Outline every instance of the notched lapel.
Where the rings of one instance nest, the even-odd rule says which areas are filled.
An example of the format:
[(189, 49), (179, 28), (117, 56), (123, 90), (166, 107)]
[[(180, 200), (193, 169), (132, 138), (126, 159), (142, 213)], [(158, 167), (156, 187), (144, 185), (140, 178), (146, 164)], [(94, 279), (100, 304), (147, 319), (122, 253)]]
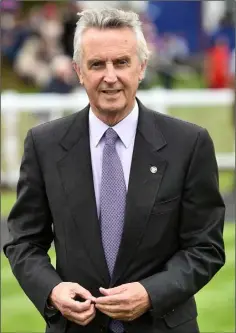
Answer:
[(155, 126), (154, 116), (149, 110), (147, 115), (141, 106), (140, 111), (139, 123), (134, 148), (132, 163), (130, 174), (129, 186), (127, 195), (126, 214), (124, 229), (119, 252), (117, 259), (112, 281), (111, 280), (111, 285), (119, 284), (119, 280), (123, 277), (128, 269), (129, 264), (135, 254), (135, 253), (145, 231), (146, 225), (156, 197), (166, 168), (167, 162), (161, 158), (161, 154), (157, 151), (164, 147), (166, 143), (162, 135)]
[[(62, 141), (61, 144), (67, 150), (64, 157), (58, 163), (58, 168), (67, 199), (68, 204), (72, 213), (73, 219), (75, 223), (79, 238), (84, 242), (84, 246), (94, 266), (97, 268), (98, 274), (103, 280), (106, 285), (109, 281), (109, 275), (101, 240), (99, 221), (98, 221), (96, 204), (93, 181), (90, 151), (88, 121), (88, 110), (83, 114), (79, 115), (79, 120), (76, 121), (70, 131)], [(74, 234), (70, 237), (77, 237)]]

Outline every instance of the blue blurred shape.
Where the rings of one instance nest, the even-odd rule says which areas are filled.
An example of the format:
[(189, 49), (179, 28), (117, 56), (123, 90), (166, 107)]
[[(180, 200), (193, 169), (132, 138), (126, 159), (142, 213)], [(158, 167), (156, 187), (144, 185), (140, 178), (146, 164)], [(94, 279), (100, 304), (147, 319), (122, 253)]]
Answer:
[(148, 6), (148, 13), (152, 21), (157, 27), (159, 34), (170, 33), (180, 35), (186, 39), (191, 54), (202, 50), (203, 46), (204, 36), (204, 32), (202, 26), (202, 5), (201, 1), (149, 1)]

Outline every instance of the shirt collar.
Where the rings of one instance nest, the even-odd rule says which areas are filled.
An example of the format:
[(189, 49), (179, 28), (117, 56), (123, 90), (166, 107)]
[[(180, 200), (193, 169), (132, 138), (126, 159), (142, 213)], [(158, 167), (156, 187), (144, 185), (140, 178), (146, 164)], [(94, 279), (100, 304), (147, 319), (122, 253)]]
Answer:
[[(136, 133), (139, 111), (137, 102), (135, 99), (135, 104), (133, 110), (120, 122), (112, 128), (116, 131), (125, 147), (128, 148), (132, 141)], [(90, 137), (92, 144), (92, 145), (96, 147), (99, 143), (105, 132), (109, 127), (108, 125), (103, 122), (98, 118), (95, 115), (90, 106), (89, 115), (89, 121)]]

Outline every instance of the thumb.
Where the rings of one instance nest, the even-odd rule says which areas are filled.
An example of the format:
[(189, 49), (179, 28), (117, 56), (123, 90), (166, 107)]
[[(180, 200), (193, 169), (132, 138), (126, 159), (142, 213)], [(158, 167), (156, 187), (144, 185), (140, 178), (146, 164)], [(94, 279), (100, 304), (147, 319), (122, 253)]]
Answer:
[(109, 289), (106, 289), (102, 287), (100, 287), (99, 290), (101, 293), (102, 294), (106, 296), (110, 295), (109, 294)]
[(74, 288), (73, 288), (75, 293), (81, 297), (86, 300), (89, 300), (94, 301), (95, 299), (89, 291), (81, 286), (81, 285), (78, 284), (74, 284)]
[(119, 294), (125, 291), (126, 288), (122, 285), (120, 286), (119, 286), (112, 288), (106, 289), (102, 287), (99, 288), (99, 290), (103, 295), (107, 296), (112, 295)]

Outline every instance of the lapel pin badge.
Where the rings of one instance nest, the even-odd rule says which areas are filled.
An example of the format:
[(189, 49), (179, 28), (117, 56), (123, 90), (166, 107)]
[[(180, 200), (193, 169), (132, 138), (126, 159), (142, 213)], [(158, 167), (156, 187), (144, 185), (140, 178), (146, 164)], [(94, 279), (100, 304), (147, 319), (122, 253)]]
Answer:
[(157, 167), (155, 166), (151, 166), (150, 169), (151, 173), (155, 174), (157, 171)]

